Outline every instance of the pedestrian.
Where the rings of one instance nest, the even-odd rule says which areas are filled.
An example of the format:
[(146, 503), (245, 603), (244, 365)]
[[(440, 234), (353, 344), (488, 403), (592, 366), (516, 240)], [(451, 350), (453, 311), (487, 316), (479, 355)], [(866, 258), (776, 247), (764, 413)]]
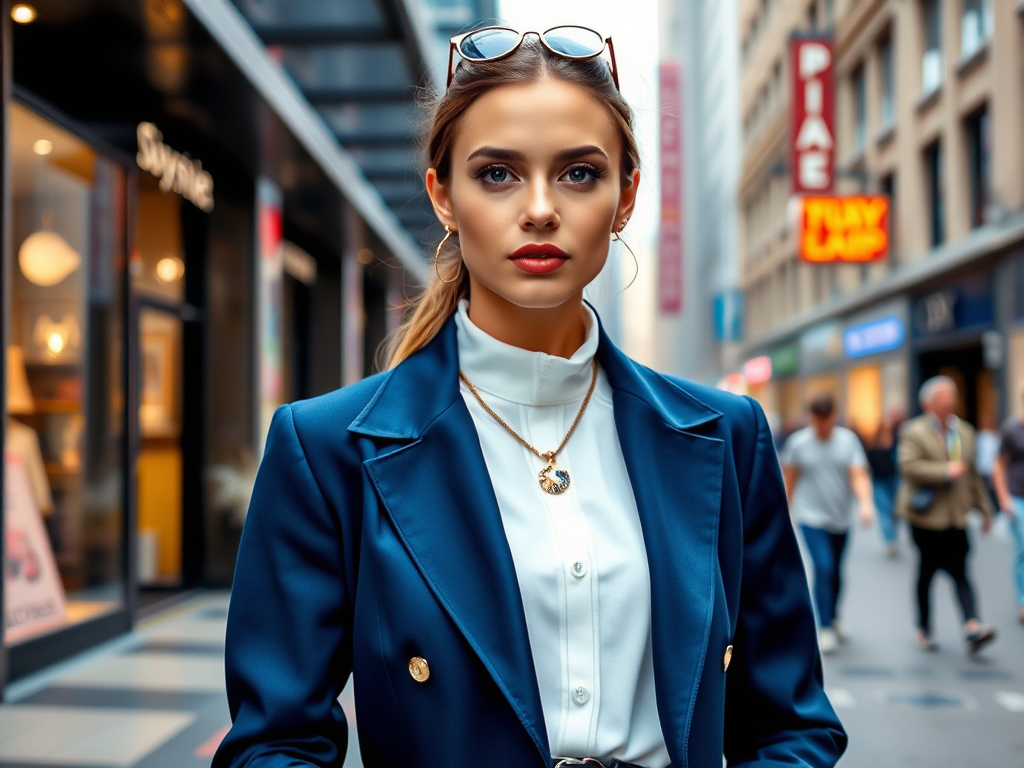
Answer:
[(824, 693), (810, 599), (766, 417), (751, 399), (654, 373), (617, 350), (583, 296), (631, 216), (641, 177), (631, 110), (618, 90), (610, 40), (579, 26), (523, 34), (493, 26), (453, 38), (448, 87), (428, 115), (426, 191), (446, 235), (435, 250), (430, 282), (393, 339), (388, 371), (332, 393), (277, 409), (242, 535), (226, 634), (226, 682), (232, 724), (213, 766), (341, 766), (350, 730), (337, 696), (353, 676), (361, 758), (366, 767), (471, 765), (654, 768), (732, 764), (834, 766), (845, 748), (846, 737)]
[(955, 415), (958, 387), (948, 376), (937, 376), (924, 381), (919, 392), (919, 401), (924, 413), (906, 423), (900, 432), (898, 447), (898, 467), (903, 480), (897, 499), (897, 514), (910, 522), (913, 540), (920, 554), (918, 577), (916, 588), (918, 625), (917, 645), (924, 650), (933, 651), (938, 648), (932, 634), (930, 607), (930, 586), (936, 571), (945, 570), (954, 581), (963, 621), (963, 632), (968, 652), (974, 654), (996, 638), (996, 630), (979, 619), (974, 591), (968, 578), (967, 563), (969, 549), (968, 512), (974, 508), (984, 515), (983, 530), (987, 532), (993, 515), (992, 505), (982, 478), (976, 467), (975, 433), (970, 424)]
[(859, 438), (849, 429), (838, 425), (835, 401), (831, 394), (823, 393), (814, 397), (809, 404), (810, 425), (796, 432), (787, 440), (781, 455), (785, 484), (793, 515), (799, 525), (813, 565), (813, 588), (819, 623), (819, 646), (822, 653), (832, 653), (844, 637), (842, 624), (838, 620), (838, 605), (842, 588), (842, 569), (853, 515), (857, 509), (863, 526), (870, 526), (874, 517), (871, 483), (865, 454)]
[(999, 510), (999, 501), (994, 484), (994, 474), (1001, 443), (1001, 437), (993, 417), (987, 415), (979, 419), (979, 428), (976, 435), (976, 466), (979, 473), (982, 477), (991, 500), (995, 509)]
[[(999, 507), (1006, 516), (1009, 523), (1015, 549), (1014, 562), (1014, 577), (1018, 606), (1018, 618), (1024, 624), (1024, 420), (1016, 418), (1007, 422), (1002, 428), (998, 456), (993, 473), (993, 482), (999, 502)], [(1024, 389), (1020, 396), (1024, 403)]]
[(871, 439), (867, 443), (865, 452), (871, 475), (873, 498), (880, 531), (889, 557), (896, 557), (899, 553), (898, 537), (894, 511), (895, 498), (898, 486), (898, 475), (896, 467), (896, 443), (894, 426), (896, 422), (895, 415), (884, 415)]

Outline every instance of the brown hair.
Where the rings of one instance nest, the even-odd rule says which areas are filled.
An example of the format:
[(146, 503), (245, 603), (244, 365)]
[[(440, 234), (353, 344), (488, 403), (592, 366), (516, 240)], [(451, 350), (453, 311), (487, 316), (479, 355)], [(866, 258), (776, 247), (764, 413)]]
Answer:
[[(447, 183), (451, 170), (451, 151), (462, 115), (480, 97), (495, 87), (533, 82), (547, 78), (554, 78), (583, 87), (605, 105), (619, 130), (623, 139), (622, 170), (624, 184), (628, 184), (634, 170), (639, 167), (639, 150), (634, 132), (632, 111), (615, 86), (607, 64), (600, 57), (584, 60), (571, 60), (555, 55), (529, 37), (512, 56), (494, 62), (476, 62), (458, 67), (450, 87), (444, 95), (434, 94), (429, 104), (426, 137), (426, 158), (428, 166), (434, 168), (441, 183)], [(393, 367), (424, 347), (433, 339), (469, 291), (469, 276), (463, 261), (455, 233), (438, 253), (433, 277), (423, 293), (413, 302), (411, 315), (388, 340), (385, 353), (389, 368)]]
[(809, 411), (815, 416), (822, 419), (830, 417), (835, 411), (835, 400), (832, 394), (826, 392), (819, 394), (812, 398), (809, 405)]

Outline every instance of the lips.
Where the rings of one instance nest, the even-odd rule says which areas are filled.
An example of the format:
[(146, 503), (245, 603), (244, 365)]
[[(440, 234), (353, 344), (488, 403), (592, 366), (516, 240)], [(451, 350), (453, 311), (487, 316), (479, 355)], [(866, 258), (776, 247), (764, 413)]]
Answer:
[(516, 266), (525, 272), (533, 274), (542, 274), (552, 272), (561, 267), (569, 257), (565, 252), (553, 244), (537, 243), (531, 243), (520, 247), (511, 254), (510, 258)]

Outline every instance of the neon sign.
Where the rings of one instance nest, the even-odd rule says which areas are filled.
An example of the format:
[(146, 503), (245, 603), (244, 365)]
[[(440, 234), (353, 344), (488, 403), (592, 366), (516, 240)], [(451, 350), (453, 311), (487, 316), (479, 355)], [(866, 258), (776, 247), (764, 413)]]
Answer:
[(801, 259), (810, 263), (829, 263), (842, 262), (863, 263), (887, 259), (889, 244), (889, 198), (883, 195), (870, 196), (822, 197), (806, 197), (802, 199), (799, 226), (799, 254)]

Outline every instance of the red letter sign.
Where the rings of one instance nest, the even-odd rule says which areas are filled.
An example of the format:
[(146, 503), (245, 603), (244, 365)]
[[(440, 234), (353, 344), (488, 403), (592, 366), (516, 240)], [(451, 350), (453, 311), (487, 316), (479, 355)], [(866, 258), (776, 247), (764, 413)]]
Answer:
[(660, 149), (661, 209), (659, 239), (659, 259), (658, 290), (660, 311), (666, 315), (680, 314), (683, 306), (683, 259), (682, 184), (682, 135), (681, 120), (682, 98), (681, 69), (678, 62), (665, 61), (660, 64), (659, 86), (661, 111), (660, 126)]
[(834, 96), (833, 43), (830, 37), (793, 37), (790, 42), (790, 68), (792, 75), (791, 157), (792, 191), (796, 194), (830, 194), (833, 188), (834, 174)]

